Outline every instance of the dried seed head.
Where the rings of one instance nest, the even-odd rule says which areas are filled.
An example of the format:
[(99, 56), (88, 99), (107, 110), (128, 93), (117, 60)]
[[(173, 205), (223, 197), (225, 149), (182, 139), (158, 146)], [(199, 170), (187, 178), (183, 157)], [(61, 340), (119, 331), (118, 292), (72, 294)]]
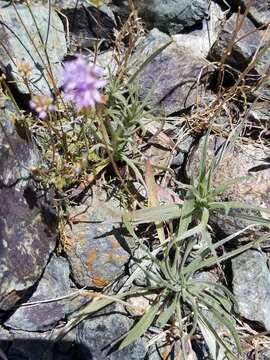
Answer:
[(23, 79), (28, 79), (32, 71), (32, 68), (30, 64), (26, 62), (23, 61), (23, 62), (18, 63), (17, 66), (18, 71), (20, 75)]
[(56, 108), (55, 107), (53, 104), (53, 98), (50, 96), (40, 95), (37, 95), (33, 96), (30, 102), (30, 107), (37, 112), (40, 119), (45, 119), (47, 116), (48, 111), (52, 111)]

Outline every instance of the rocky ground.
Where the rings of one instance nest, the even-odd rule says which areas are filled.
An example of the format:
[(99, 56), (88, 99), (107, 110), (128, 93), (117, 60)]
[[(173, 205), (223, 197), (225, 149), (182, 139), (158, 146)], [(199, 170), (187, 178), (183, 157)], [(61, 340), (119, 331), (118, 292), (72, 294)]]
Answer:
[[(200, 321), (183, 351), (182, 333), (177, 333), (172, 317), (167, 320), (165, 330), (154, 323), (143, 335), (119, 351), (119, 344), (138, 319), (157, 298), (129, 298), (130, 308), (126, 301), (111, 303), (88, 316), (88, 305), (126, 290), (149, 287), (149, 282), (144, 272), (138, 277), (134, 275), (138, 270), (136, 259), (141, 259), (139, 243), (120, 222), (123, 209), (136, 210), (143, 204), (150, 207), (156, 205), (150, 198), (144, 162), (147, 157), (155, 169), (157, 201), (181, 206), (184, 199), (183, 183), (190, 184), (198, 175), (207, 131), (211, 125), (207, 153), (209, 161), (215, 157), (226, 140), (241, 127), (240, 136), (227, 149), (213, 176), (214, 188), (237, 177), (242, 178), (216, 195), (216, 201), (239, 202), (262, 208), (270, 208), (270, 152), (269, 148), (270, 100), (270, 3), (262, 0), (215, 0), (134, 0), (134, 7), (138, 12), (132, 12), (131, 2), (124, 0), (101, 1), (47, 0), (31, 1), (30, 9), (26, 1), (8, 1), (0, 0), (0, 72), (2, 88), (0, 97), (0, 359), (19, 360), (117, 359), (126, 360), (192, 359), (224, 358), (214, 352), (208, 334)], [(67, 164), (57, 173), (57, 160), (52, 165), (40, 131), (49, 131), (31, 112), (29, 101), (31, 97), (61, 88), (63, 63), (79, 53), (105, 68), (105, 73), (120, 77), (124, 85), (136, 77), (138, 97), (151, 112), (151, 122), (142, 117), (144, 131), (133, 131), (127, 154), (116, 162), (123, 181), (117, 180), (114, 162), (93, 175), (91, 167), (97, 166), (97, 157), (86, 158), (87, 166), (82, 177), (67, 177)], [(232, 292), (239, 308), (231, 310), (243, 350), (242, 356), (234, 347), (233, 337), (215, 321), (208, 309), (205, 315), (216, 331), (227, 339), (236, 358), (251, 359), (270, 359), (269, 333), (270, 324), (269, 213), (258, 211), (262, 223), (254, 225), (253, 215), (236, 208), (228, 213), (215, 210), (209, 219), (208, 230), (215, 242), (227, 236), (233, 238), (229, 245), (222, 244), (215, 249), (220, 256), (246, 245), (246, 251), (240, 251), (223, 263), (203, 267), (193, 275), (211, 282), (219, 282)], [(152, 251), (159, 248), (155, 226), (139, 226), (135, 233)], [(22, 81), (21, 62), (31, 65), (30, 81)], [(165, 236), (176, 233), (175, 224), (172, 220), (163, 226)], [(128, 157), (143, 165), (127, 170), (123, 164)], [(204, 245), (198, 233), (194, 243), (196, 249)], [(48, 57), (51, 65), (49, 77), (45, 65)], [(44, 170), (44, 177), (38, 176), (40, 168)], [(265, 241), (258, 244), (256, 240), (262, 237)]]

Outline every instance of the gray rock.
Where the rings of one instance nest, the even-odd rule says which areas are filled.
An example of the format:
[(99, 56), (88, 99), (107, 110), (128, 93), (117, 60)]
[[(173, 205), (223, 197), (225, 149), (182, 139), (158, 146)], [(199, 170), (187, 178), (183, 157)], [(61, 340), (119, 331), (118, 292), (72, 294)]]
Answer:
[(92, 53), (89, 57), (90, 62), (94, 62), (104, 70), (104, 77), (109, 76), (109, 74), (113, 75), (116, 74), (117, 69), (118, 67), (117, 62), (115, 58), (115, 54), (113, 50), (109, 50), (100, 53), (95, 56), (92, 55)]
[(65, 15), (62, 19), (66, 29), (68, 27), (69, 41), (70, 39), (69, 47), (71, 51), (75, 52), (80, 49), (94, 48), (98, 41), (100, 43), (99, 48), (108, 48), (112, 42), (114, 37), (113, 33), (115, 28), (115, 23), (113, 19), (100, 9), (89, 5), (87, 6), (79, 6), (76, 8), (71, 8), (63, 9), (61, 13)]
[(119, 219), (119, 211), (112, 200), (106, 202), (101, 199), (103, 195), (95, 191), (94, 199), (88, 198), (86, 203), (69, 209), (72, 223), (66, 227), (66, 254), (71, 267), (72, 276), (75, 282), (81, 286), (103, 287), (116, 279), (123, 271), (123, 267), (129, 259), (129, 255), (119, 243), (123, 244), (125, 240), (121, 229), (117, 229), (117, 226), (112, 224), (112, 220)]
[[(240, 31), (236, 34), (235, 43), (230, 52), (226, 57), (225, 63), (231, 67), (239, 73), (245, 70), (252, 60), (258, 48), (261, 51), (268, 48), (267, 43), (267, 38), (264, 31), (257, 31), (252, 21), (247, 18), (240, 16), (238, 22), (243, 21)], [(211, 49), (211, 60), (220, 61), (228, 48), (237, 24), (237, 14), (233, 14), (226, 23), (218, 39)], [(255, 65), (250, 71), (248, 80), (253, 83), (262, 75), (269, 70), (269, 62), (270, 50), (268, 49), (264, 55), (256, 61)]]
[(270, 15), (270, 5), (269, 1), (263, 0), (253, 0), (251, 3), (250, 0), (240, 0), (240, 3), (245, 10), (249, 4), (251, 5), (248, 13), (250, 18), (254, 21), (256, 25), (265, 25), (269, 23)]
[(22, 136), (19, 136), (13, 120), (15, 110), (13, 106), (9, 101), (5, 103), (6, 108), (0, 109), (0, 185), (7, 187), (15, 186), (18, 191), (23, 188), (28, 181), (29, 175), (30, 177), (31, 168), (37, 166), (40, 161), (39, 154), (36, 148), (30, 138), (29, 132), (25, 129), (19, 129)]
[(191, 135), (187, 134), (182, 136), (178, 148), (179, 152), (175, 155), (173, 157), (171, 164), (172, 165), (176, 167), (180, 167), (184, 163), (185, 155), (188, 154), (195, 140)]
[[(241, 181), (237, 182), (217, 196), (217, 200), (222, 201), (237, 201), (255, 206), (270, 208), (270, 203), (268, 194), (270, 190), (270, 178), (269, 165), (266, 160), (268, 156), (263, 148), (249, 144), (243, 144), (236, 142), (232, 148), (227, 151), (215, 173), (213, 180), (213, 188), (217, 187), (229, 180), (239, 177), (246, 177)], [(246, 221), (237, 217), (243, 212), (237, 209), (230, 212), (229, 216), (225, 215), (224, 211), (220, 212), (212, 212), (210, 219), (217, 228), (226, 235), (230, 235), (243, 228), (247, 225)], [(202, 150), (205, 138), (202, 138), (197, 146), (193, 148), (189, 155), (186, 167), (187, 175), (189, 179), (196, 179), (199, 172), (199, 159), (201, 158)], [(210, 136), (208, 150), (208, 163), (209, 165), (219, 147), (223, 144), (225, 140), (214, 136)], [(258, 230), (250, 230), (246, 234), (257, 236), (262, 232)], [(270, 217), (265, 212), (261, 216)]]
[[(61, 10), (66, 9), (75, 9), (77, 4), (77, 8), (83, 5), (87, 6), (91, 5), (96, 6), (95, 1), (87, 0), (78, 0), (80, 1), (74, 0), (50, 0), (51, 5), (56, 8)], [(103, 4), (99, 7), (100, 10), (105, 12), (109, 10), (107, 5), (108, 4), (110, 0), (102, 0)], [(47, 5), (48, 7), (49, 1), (49, 0), (32, 0), (33, 3), (38, 4)]]
[(130, 4), (129, 0), (112, 0), (109, 4), (109, 6), (114, 13), (115, 13), (116, 17), (121, 19), (123, 21), (127, 20), (128, 17), (131, 11), (129, 4)]
[(37, 360), (35, 359), (44, 360), (54, 360), (53, 349), (53, 343), (48, 341), (44, 341), (43, 339), (38, 338), (31, 341), (23, 339), (15, 339), (12, 343), (7, 353), (8, 359), (21, 360)]
[(71, 360), (78, 359), (77, 355), (78, 349), (75, 344), (75, 335), (73, 330), (71, 332), (58, 342), (55, 341), (55, 337), (51, 331), (45, 332), (34, 332), (14, 330), (10, 331), (7, 336), (0, 328), (0, 339), (3, 335), (6, 340), (2, 340), (2, 344), (8, 344), (8, 346), (1, 347), (8, 359), (13, 360)]
[[(1, 69), (6, 73), (9, 80), (15, 80), (19, 89), (22, 93), (30, 93), (27, 87), (23, 82), (16, 65), (25, 62), (31, 66), (32, 70), (29, 79), (29, 86), (32, 93), (48, 93), (51, 88), (53, 88), (53, 83), (50, 70), (48, 72), (48, 63), (46, 59), (46, 55), (40, 37), (41, 36), (44, 42), (47, 40), (46, 50), (49, 58), (53, 77), (57, 86), (60, 86), (62, 80), (61, 75), (62, 70), (61, 59), (67, 53), (65, 35), (63, 25), (59, 17), (53, 10), (50, 14), (50, 26), (48, 25), (49, 11), (46, 6), (36, 5), (31, 5), (31, 9), (36, 22), (36, 25), (26, 5), (22, 4), (16, 4), (17, 11), (23, 22), (23, 25), (11, 3), (7, 6), (6, 2), (0, 1), (1, 14), (0, 19), (0, 27), (1, 39), (6, 49), (0, 46), (0, 56), (1, 60), (0, 65)], [(30, 39), (30, 35), (34, 40), (34, 44)]]
[(162, 32), (156, 28), (154, 28), (144, 37), (140, 38), (137, 45), (134, 53), (130, 60), (129, 66), (130, 68), (130, 75), (134, 75), (144, 64), (151, 56), (153, 56), (165, 46), (170, 44), (172, 42), (172, 38), (168, 35)]
[(250, 105), (251, 110), (248, 114), (248, 119), (252, 121), (252, 123), (254, 123), (260, 126), (262, 125), (266, 127), (266, 129), (269, 125), (270, 119), (270, 99), (264, 98), (262, 98)]
[[(158, 55), (153, 58), (140, 72), (137, 79), (140, 91), (140, 95), (143, 99), (147, 99), (150, 106), (158, 113), (166, 116), (190, 107), (195, 104), (198, 93), (202, 95), (204, 92), (204, 82), (211, 73), (211, 69), (206, 62), (183, 49), (179, 48), (174, 42), (167, 47)], [(199, 77), (200, 81), (198, 82)]]
[[(5, 326), (9, 328), (30, 331), (43, 331), (51, 329), (56, 326), (61, 319), (64, 319), (69, 310), (69, 303), (68, 298), (64, 300), (55, 302), (40, 304), (38, 306), (28, 307), (21, 307), (13, 313), (5, 323)], [(59, 258), (54, 255), (47, 266), (43, 275), (36, 289), (33, 294), (26, 303), (53, 299), (68, 295), (71, 291), (69, 277), (69, 263), (63, 258)]]
[(262, 360), (269, 360), (270, 358), (270, 350), (267, 348), (263, 349), (263, 350), (259, 352), (259, 359)]
[(111, 306), (111, 307), (103, 310), (80, 323), (77, 327), (76, 342), (81, 348), (82, 354), (84, 359), (88, 358), (94, 360), (140, 360), (144, 359), (146, 352), (145, 346), (143, 340), (138, 340), (119, 352), (117, 349), (119, 342), (132, 326), (133, 322), (125, 314), (124, 310), (117, 306)]
[(232, 259), (233, 283), (233, 291), (239, 306), (240, 314), (248, 320), (255, 321), (264, 326), (266, 330), (270, 330), (270, 273), (267, 264), (267, 257), (262, 253), (255, 250), (249, 250)]
[[(209, 17), (202, 20), (202, 26), (198, 29), (194, 29), (177, 34), (172, 36), (173, 39), (179, 46), (188, 50), (188, 52), (191, 48), (194, 55), (200, 57), (204, 57), (206, 58), (213, 44), (214, 44), (218, 37), (225, 19), (225, 15), (220, 6), (216, 2), (211, 2), (209, 9)], [(193, 45), (196, 44), (196, 46)]]
[(270, 81), (266, 79), (258, 88), (249, 95), (248, 96), (250, 104), (249, 105), (248, 119), (257, 125), (261, 126), (262, 125), (266, 128), (268, 128), (268, 126), (270, 119)]
[[(51, 0), (51, 5), (59, 9), (74, 8), (76, 7), (76, 4), (80, 6), (83, 4), (83, 5), (88, 6), (91, 1), (92, 0), (80, 0), (79, 2), (76, 0)], [(47, 5), (49, 4), (49, 0), (34, 0), (34, 3), (45, 5)]]
[(0, 133), (0, 195), (1, 199), (0, 218), (0, 310), (9, 310), (24, 296), (29, 288), (34, 285), (41, 275), (50, 255), (56, 244), (56, 223), (55, 214), (51, 206), (50, 196), (39, 189), (35, 183), (27, 178), (30, 173), (29, 167), (36, 165), (36, 161), (39, 157), (30, 139), (26, 140), (18, 135), (7, 111), (0, 109), (0, 120), (1, 124)]
[[(134, 3), (135, 7), (139, 10), (139, 15), (149, 29), (156, 27), (165, 32), (170, 34), (174, 34), (178, 33), (184, 29), (192, 26), (207, 16), (208, 12), (208, 0), (176, 0), (172, 1), (162, 0), (150, 0), (146, 1), (142, 0), (135, 0)], [(114, 10), (122, 15), (126, 16), (128, 12), (128, 1), (114, 0), (113, 2), (114, 6)]]

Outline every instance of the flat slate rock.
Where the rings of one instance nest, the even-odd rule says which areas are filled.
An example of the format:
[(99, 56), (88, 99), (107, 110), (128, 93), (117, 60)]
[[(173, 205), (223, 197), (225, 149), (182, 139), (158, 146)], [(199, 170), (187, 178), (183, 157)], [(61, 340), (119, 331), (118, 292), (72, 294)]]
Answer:
[(1, 200), (0, 215), (0, 311), (11, 309), (16, 303), (26, 295), (27, 291), (34, 285), (41, 275), (56, 244), (56, 222), (55, 213), (51, 205), (51, 197), (45, 193), (29, 178), (31, 167), (36, 165), (40, 156), (28, 137), (19, 137), (8, 110), (0, 110), (1, 129), (0, 134), (0, 196)]
[(119, 342), (132, 326), (134, 322), (126, 316), (124, 310), (119, 306), (113, 305), (93, 315), (88, 319), (81, 322), (76, 329), (76, 343), (82, 350), (83, 359), (100, 360), (141, 360), (145, 358), (146, 350), (144, 342), (140, 339), (134, 342), (121, 351), (116, 350)]
[(66, 238), (66, 242), (65, 251), (71, 267), (72, 277), (76, 284), (83, 287), (85, 286), (102, 288), (115, 280), (118, 276), (122, 274), (124, 266), (129, 261), (129, 253), (121, 246), (125, 241), (123, 234), (123, 230), (117, 229), (117, 225), (112, 224), (114, 219), (119, 218), (118, 210), (112, 201), (106, 201), (99, 198), (100, 194), (95, 191), (94, 199), (88, 198), (86, 203), (69, 209), (71, 223), (67, 225), (65, 230)]
[(270, 273), (267, 264), (267, 257), (259, 251), (253, 250), (249, 250), (232, 259), (233, 283), (233, 292), (239, 306), (240, 315), (251, 321), (257, 322), (269, 331), (270, 329)]
[(56, 333), (51, 331), (43, 332), (38, 332), (15, 330), (11, 330), (7, 331), (0, 327), (0, 346), (7, 358), (11, 360), (75, 360), (73, 359), (80, 360), (77, 356), (78, 349), (74, 343), (75, 337), (74, 331), (70, 331), (66, 336), (57, 342), (55, 340), (58, 329)]
[(200, 57), (206, 58), (207, 57), (212, 46), (218, 38), (220, 32), (225, 21), (225, 15), (220, 6), (216, 2), (211, 2), (209, 6), (209, 16), (205, 19), (196, 27), (182, 31), (182, 32), (172, 36), (173, 40), (181, 47), (187, 49), (188, 52), (192, 49), (193, 55)]
[[(29, 177), (31, 168), (38, 165), (40, 161), (39, 154), (36, 148), (30, 138), (29, 132), (24, 129), (20, 129), (14, 125), (14, 112), (15, 110), (11, 102), (5, 102), (5, 109), (0, 109), (0, 120), (1, 124), (0, 131), (0, 185), (8, 187), (15, 186), (18, 190), (24, 186), (27, 182)], [(20, 132), (20, 135), (17, 133)]]
[(251, 5), (249, 8), (249, 17), (257, 24), (261, 26), (261, 25), (265, 25), (269, 24), (270, 20), (270, 2), (267, 0), (252, 0), (250, 3), (250, 0), (240, 0), (240, 2), (244, 9), (246, 9), (249, 4)]
[[(61, 319), (64, 320), (69, 311), (69, 299), (64, 299), (61, 301), (55, 301), (41, 304), (31, 307), (21, 307), (13, 313), (5, 323), (5, 326), (9, 328), (30, 331), (46, 331), (54, 328)], [(53, 255), (46, 269), (33, 294), (26, 303), (32, 302), (49, 300), (61, 297), (65, 297), (71, 293), (69, 275), (69, 263), (63, 258), (57, 257)]]
[(257, 50), (263, 51), (267, 49), (265, 53), (258, 59), (252, 69), (250, 69), (248, 77), (246, 78), (249, 82), (254, 83), (269, 70), (269, 65), (270, 49), (268, 49), (267, 42), (270, 36), (266, 34), (264, 30), (257, 31), (252, 21), (248, 18), (240, 15), (238, 20), (237, 14), (233, 14), (226, 22), (222, 30), (218, 39), (211, 49), (210, 58), (215, 61), (220, 61), (226, 52), (231, 40), (237, 25), (242, 21), (242, 26), (237, 34), (231, 51), (226, 56), (225, 63), (240, 74), (242, 72), (246, 69), (252, 60)]
[(63, 9), (62, 12), (65, 16), (61, 18), (65, 27), (69, 26), (68, 32), (70, 41), (69, 46), (72, 52), (82, 49), (95, 48), (98, 41), (100, 45), (100, 49), (107, 49), (112, 44), (114, 37), (114, 31), (116, 27), (113, 19), (101, 10), (93, 6), (79, 6), (76, 8), (71, 8)]
[[(136, 0), (132, 2), (138, 10), (139, 14), (147, 28), (151, 29), (155, 27), (164, 32), (170, 34), (177, 34), (185, 28), (189, 28), (208, 16), (208, 8), (209, 4), (208, 0), (176, 0), (172, 1), (162, 0)], [(126, 0), (113, 0), (113, 10), (121, 16), (126, 17), (129, 12), (128, 1)]]
[[(17, 68), (17, 64), (24, 62), (30, 65), (32, 69), (29, 78), (29, 85), (31, 90), (34, 94), (47, 93), (53, 88), (53, 78), (57, 86), (60, 86), (62, 81), (61, 77), (62, 69), (61, 61), (67, 51), (65, 35), (63, 25), (59, 17), (53, 9), (50, 13), (48, 7), (40, 5), (31, 5), (31, 10), (36, 21), (34, 21), (28, 8), (25, 4), (16, 4), (16, 8), (21, 20), (18, 16), (13, 6), (9, 2), (8, 6), (6, 2), (0, 1), (0, 39), (4, 46), (0, 46), (0, 67), (7, 75), (9, 81), (15, 80), (18, 88), (23, 93), (29, 93), (29, 90), (23, 82)], [(44, 47), (45, 41), (47, 45), (46, 49), (50, 62), (51, 72), (49, 69)]]
[[(197, 95), (203, 96), (205, 89), (205, 81), (212, 75), (212, 69), (210, 65), (200, 57), (193, 56), (191, 49), (182, 48), (174, 42), (165, 47), (169, 42), (170, 38), (155, 29), (146, 37), (138, 47), (131, 62), (134, 69), (134, 64), (141, 66), (141, 69), (137, 76), (136, 80), (138, 83), (140, 95), (142, 99), (146, 99), (148, 105), (157, 113), (163, 116), (167, 116), (188, 108), (196, 103)], [(150, 56), (150, 62), (144, 64), (144, 60)], [(157, 54), (158, 50), (164, 48), (161, 52)], [(135, 70), (130, 70), (135, 74)]]

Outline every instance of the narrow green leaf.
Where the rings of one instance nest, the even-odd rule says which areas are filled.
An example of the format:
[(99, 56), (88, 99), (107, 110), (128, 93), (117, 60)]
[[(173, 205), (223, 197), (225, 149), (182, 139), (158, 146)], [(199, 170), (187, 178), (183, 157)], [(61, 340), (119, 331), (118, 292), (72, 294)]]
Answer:
[[(148, 207), (150, 208), (154, 207), (159, 206), (159, 201), (157, 193), (157, 188), (153, 172), (152, 164), (151, 164), (150, 160), (146, 160), (145, 173), (145, 178), (146, 186), (148, 197)], [(155, 223), (158, 236), (160, 243), (163, 243), (165, 240), (165, 235), (164, 231), (163, 224), (162, 222), (156, 221)]]
[(180, 205), (174, 204), (169, 204), (167, 205), (162, 205), (155, 207), (142, 209), (133, 211), (134, 212), (129, 212), (129, 217), (132, 222), (137, 223), (147, 223), (159, 221), (167, 221), (175, 219), (180, 217), (181, 215), (181, 209)]
[(215, 304), (205, 301), (206, 297), (207, 298), (206, 294), (204, 294), (204, 298), (200, 297), (200, 302), (204, 304), (214, 316), (215, 316), (219, 323), (226, 327), (229, 330), (235, 341), (236, 347), (240, 354), (242, 353), (242, 350), (239, 336), (238, 335), (237, 331), (233, 323), (230, 319), (229, 317), (223, 309), (215, 302)]
[(92, 314), (113, 303), (115, 301), (112, 299), (102, 299), (95, 301), (91, 301), (90, 303), (83, 307), (83, 309), (79, 311), (79, 313), (65, 325), (63, 329), (61, 329), (58, 335), (56, 340), (60, 339), (64, 336), (72, 329), (87, 317)]
[(241, 214), (241, 213), (236, 216), (239, 218), (245, 220), (249, 223), (263, 226), (270, 227), (270, 220), (265, 218), (260, 217), (246, 214)]
[[(238, 357), (235, 356), (225, 343), (219, 336), (214, 328), (208, 320), (203, 314), (200, 310), (198, 310), (199, 316), (199, 321), (198, 319), (199, 326), (201, 330), (205, 340), (209, 348), (212, 355), (213, 359), (218, 360), (224, 360), (227, 358), (230, 360), (238, 360)], [(212, 338), (209, 337), (210, 333), (214, 339), (215, 343), (214, 345), (212, 342)]]
[(208, 208), (219, 209), (225, 208), (234, 209), (245, 209), (249, 210), (258, 211), (266, 213), (270, 213), (270, 209), (258, 206), (240, 202), (241, 201), (228, 201), (224, 202), (211, 202), (208, 204)]
[(230, 290), (225, 286), (219, 283), (212, 282), (201, 280), (197, 280), (196, 278), (195, 282), (199, 284), (201, 283), (210, 288), (214, 288), (218, 289), (219, 292), (224, 292), (230, 300), (234, 306), (235, 312), (238, 312), (238, 304), (234, 296)]
[(188, 265), (183, 269), (183, 273), (188, 275), (191, 271), (193, 273), (201, 269), (202, 271), (205, 267), (209, 267), (214, 265), (217, 264), (217, 261), (221, 263), (222, 262), (227, 260), (255, 246), (264, 241), (265, 241), (265, 238), (261, 238), (255, 241), (244, 245), (221, 256), (217, 258), (212, 256), (207, 259), (197, 258), (196, 258)]
[(158, 302), (150, 308), (141, 318), (137, 323), (128, 333), (126, 337), (122, 342), (120, 345), (119, 350), (123, 349), (124, 348), (130, 344), (135, 341), (146, 332), (153, 322), (160, 307), (160, 303)]
[(191, 191), (188, 191), (188, 192), (184, 200), (182, 207), (180, 222), (178, 232), (178, 236), (182, 235), (185, 231), (187, 231), (190, 224), (192, 220), (192, 215), (194, 210), (195, 204), (195, 200), (193, 195)]
[(192, 327), (188, 334), (189, 338), (190, 337), (194, 334), (197, 329), (199, 317), (198, 310), (198, 306), (194, 297), (189, 297), (189, 301), (193, 314), (192, 323)]
[(177, 298), (175, 297), (172, 302), (166, 309), (162, 311), (158, 318), (156, 322), (158, 327), (162, 328), (165, 326), (171, 317), (175, 312), (176, 310), (176, 306)]

